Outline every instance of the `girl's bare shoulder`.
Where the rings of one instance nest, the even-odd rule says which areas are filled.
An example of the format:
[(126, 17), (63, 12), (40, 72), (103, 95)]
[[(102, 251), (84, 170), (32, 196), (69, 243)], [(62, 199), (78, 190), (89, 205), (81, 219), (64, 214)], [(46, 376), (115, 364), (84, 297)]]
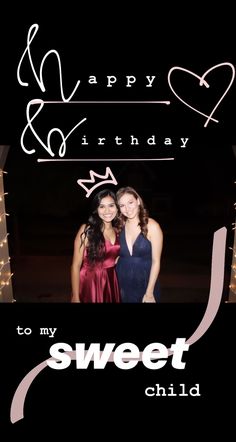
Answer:
[(151, 233), (157, 233), (162, 234), (162, 230), (159, 223), (155, 220), (153, 218), (149, 218), (148, 221), (147, 228), (148, 226), (148, 232)]
[(148, 226), (149, 226), (153, 227), (151, 226), (158, 227), (160, 228), (160, 225), (155, 219), (151, 218), (148, 218)]

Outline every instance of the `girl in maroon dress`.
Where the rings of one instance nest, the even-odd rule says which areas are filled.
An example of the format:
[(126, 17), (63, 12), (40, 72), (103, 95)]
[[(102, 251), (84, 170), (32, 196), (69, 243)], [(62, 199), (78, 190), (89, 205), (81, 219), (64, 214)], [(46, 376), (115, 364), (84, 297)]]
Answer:
[(92, 303), (120, 303), (120, 295), (118, 282), (115, 270), (116, 261), (119, 254), (120, 247), (116, 227), (118, 223), (117, 216), (118, 211), (115, 194), (112, 191), (105, 189), (96, 194), (92, 203), (92, 214), (89, 218), (87, 224), (83, 224), (80, 228), (76, 236), (74, 243), (74, 253), (71, 271), (72, 291), (72, 297), (71, 302)]

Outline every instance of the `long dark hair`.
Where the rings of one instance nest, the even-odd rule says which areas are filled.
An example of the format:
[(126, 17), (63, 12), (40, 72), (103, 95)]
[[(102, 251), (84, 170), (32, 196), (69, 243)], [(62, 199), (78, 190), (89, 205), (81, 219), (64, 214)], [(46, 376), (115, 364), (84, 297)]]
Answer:
[[(90, 263), (93, 264), (98, 261), (103, 261), (105, 254), (105, 240), (103, 234), (103, 227), (104, 225), (102, 220), (98, 214), (98, 208), (100, 204), (102, 199), (109, 196), (113, 199), (115, 204), (118, 209), (115, 193), (108, 189), (104, 189), (96, 194), (93, 199), (91, 205), (91, 214), (88, 219), (85, 229), (81, 236), (82, 242), (83, 243), (87, 237), (88, 243), (86, 247), (87, 251), (87, 256)], [(116, 216), (116, 218), (112, 220), (112, 226), (117, 227), (119, 222)]]
[[(135, 189), (129, 186), (128, 186), (121, 188), (117, 191), (116, 196), (118, 204), (121, 197), (125, 194), (131, 194), (137, 200), (138, 198), (140, 203), (139, 208), (139, 225), (141, 229), (141, 233), (146, 237), (147, 237), (148, 230), (147, 226), (148, 222), (148, 212), (144, 205), (144, 203), (142, 199)], [(119, 229), (123, 227), (120, 227), (120, 226), (124, 225), (127, 218), (122, 214), (120, 212), (119, 217), (120, 224), (119, 222)]]

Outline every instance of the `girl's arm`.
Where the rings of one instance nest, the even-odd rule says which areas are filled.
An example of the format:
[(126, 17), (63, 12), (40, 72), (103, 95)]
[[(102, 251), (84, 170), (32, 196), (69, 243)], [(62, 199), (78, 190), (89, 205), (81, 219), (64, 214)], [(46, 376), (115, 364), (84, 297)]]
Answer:
[(148, 225), (148, 239), (150, 240), (152, 248), (152, 262), (149, 279), (145, 295), (144, 293), (143, 302), (156, 302), (154, 296), (154, 289), (160, 270), (160, 263), (163, 244), (163, 234), (159, 224), (153, 219), (149, 218)]
[(71, 302), (76, 303), (80, 302), (79, 295), (80, 272), (80, 270), (83, 260), (83, 256), (84, 250), (86, 246), (87, 241), (86, 240), (82, 242), (81, 235), (84, 231), (86, 226), (84, 223), (80, 228), (75, 238), (74, 245), (74, 250), (72, 263), (71, 268), (71, 274), (72, 294)]

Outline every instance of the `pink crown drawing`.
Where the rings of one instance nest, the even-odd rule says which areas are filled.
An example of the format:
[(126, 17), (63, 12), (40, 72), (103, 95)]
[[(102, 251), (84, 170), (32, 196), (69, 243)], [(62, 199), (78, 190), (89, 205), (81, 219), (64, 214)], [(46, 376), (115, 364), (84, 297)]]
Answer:
[[(101, 175), (91, 170), (89, 171), (90, 177), (90, 179), (81, 179), (77, 180), (78, 185), (84, 188), (87, 193), (86, 194), (87, 199), (95, 189), (100, 186), (107, 183), (116, 185), (118, 184), (110, 168), (106, 166), (106, 171), (104, 175)], [(91, 184), (95, 183), (92, 187), (86, 186), (85, 183), (91, 183)], [(96, 182), (94, 178), (97, 178), (102, 179)]]

